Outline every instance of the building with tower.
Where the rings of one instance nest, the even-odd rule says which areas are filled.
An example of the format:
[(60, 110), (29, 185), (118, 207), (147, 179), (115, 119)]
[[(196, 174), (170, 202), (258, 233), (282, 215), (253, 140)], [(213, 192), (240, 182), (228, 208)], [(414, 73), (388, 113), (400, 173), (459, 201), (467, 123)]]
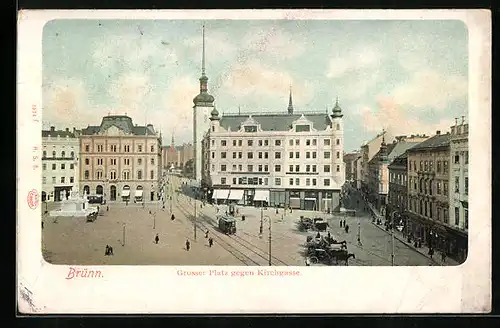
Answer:
[(100, 126), (89, 126), (81, 131), (80, 140), (80, 193), (103, 195), (107, 201), (149, 201), (156, 200), (158, 195), (161, 176), (161, 135), (155, 131), (154, 127), (150, 124), (143, 126), (134, 125), (131, 118), (125, 115), (112, 115), (103, 117)]
[(268, 113), (259, 112), (251, 113), (221, 114), (214, 106), (210, 114), (210, 126), (203, 141), (202, 174), (202, 185), (206, 191), (205, 197), (216, 202), (232, 201), (240, 204), (326, 211), (338, 210), (340, 205), (340, 192), (345, 180), (345, 171), (343, 159), (344, 140), (343, 115), (337, 100), (332, 112), (307, 112), (297, 113), (294, 109), (290, 90), (289, 104), (286, 112)]
[(210, 127), (210, 114), (214, 106), (214, 97), (208, 93), (208, 78), (205, 73), (205, 28), (203, 24), (202, 31), (202, 63), (201, 76), (199, 80), (200, 84), (200, 92), (193, 100), (194, 105), (193, 110), (193, 131), (194, 171), (194, 176), (197, 183), (201, 183), (202, 173), (202, 149), (201, 145), (205, 134)]

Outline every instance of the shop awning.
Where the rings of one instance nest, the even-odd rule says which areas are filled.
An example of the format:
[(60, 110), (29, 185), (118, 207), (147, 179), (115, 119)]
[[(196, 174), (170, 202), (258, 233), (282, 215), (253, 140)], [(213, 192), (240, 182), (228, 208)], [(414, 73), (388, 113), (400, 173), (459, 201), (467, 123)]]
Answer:
[(136, 190), (135, 193), (135, 197), (142, 197), (143, 195), (143, 190)]
[(269, 190), (255, 190), (254, 201), (269, 201), (270, 198), (269, 193), (270, 195)]
[(130, 195), (130, 190), (122, 190), (122, 197), (129, 197)]
[(227, 199), (229, 192), (229, 190), (225, 189), (215, 189), (212, 198), (215, 199)]
[(242, 199), (244, 194), (244, 190), (230, 190), (230, 191), (228, 199), (231, 200), (240, 200)]

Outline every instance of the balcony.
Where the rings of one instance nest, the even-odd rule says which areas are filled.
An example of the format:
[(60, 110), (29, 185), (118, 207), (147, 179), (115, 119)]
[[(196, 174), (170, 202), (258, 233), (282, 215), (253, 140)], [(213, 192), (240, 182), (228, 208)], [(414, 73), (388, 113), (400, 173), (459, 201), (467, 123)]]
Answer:
[(72, 160), (76, 160), (76, 157), (50, 157), (44, 156), (46, 157), (42, 157), (42, 160), (65, 160), (69, 161)]

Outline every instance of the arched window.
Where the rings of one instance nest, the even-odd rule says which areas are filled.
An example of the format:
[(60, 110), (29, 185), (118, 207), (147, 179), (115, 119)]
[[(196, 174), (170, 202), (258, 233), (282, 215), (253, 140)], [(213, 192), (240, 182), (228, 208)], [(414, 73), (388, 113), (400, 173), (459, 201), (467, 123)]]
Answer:
[(43, 153), (42, 157), (45, 158), (46, 158), (47, 154), (46, 150), (45, 152), (44, 150)]
[(85, 170), (84, 173), (84, 177), (87, 181), (89, 178), (89, 170)]
[(142, 179), (142, 170), (138, 170), (137, 173), (137, 179), (140, 180)]
[(336, 130), (340, 130), (340, 124), (337, 124), (336, 126)]
[(110, 179), (112, 180), (116, 180), (117, 178), (116, 170), (115, 172), (114, 170), (110, 172)]
[(74, 158), (74, 151), (71, 151), (71, 158)]
[(85, 165), (89, 165), (89, 160), (87, 157), (85, 160)]
[(56, 156), (56, 151), (53, 151), (52, 153), (52, 157), (55, 158)]
[(64, 158), (65, 158), (65, 151), (62, 151), (61, 153), (61, 157)]

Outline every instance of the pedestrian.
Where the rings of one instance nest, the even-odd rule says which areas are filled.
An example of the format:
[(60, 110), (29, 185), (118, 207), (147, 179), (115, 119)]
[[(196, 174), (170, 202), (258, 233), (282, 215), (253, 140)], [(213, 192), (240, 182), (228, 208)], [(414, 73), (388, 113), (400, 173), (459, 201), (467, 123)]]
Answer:
[(316, 237), (317, 238), (321, 238), (320, 232), (318, 230)]
[(208, 238), (209, 230), (207, 229), (205, 233), (205, 238)]
[(346, 221), (344, 218), (343, 222), (343, 226), (346, 227)]
[(309, 257), (306, 257), (305, 261), (305, 265), (308, 266), (310, 266), (310, 261)]
[(445, 251), (442, 251), (441, 256), (442, 261), (444, 264), (446, 259), (446, 255)]
[(158, 244), (159, 240), (158, 232), (155, 237), (155, 243)]
[(41, 224), (43, 230), (44, 228), (44, 222), (42, 220)]
[(211, 236), (208, 241), (209, 241), (209, 247), (212, 247), (213, 245), (213, 239)]
[(348, 233), (349, 231), (349, 225), (345, 225), (345, 232)]
[(107, 205), (107, 211), (109, 211), (109, 205)]
[(114, 255), (113, 252), (113, 248), (110, 246), (109, 245), (108, 251), (108, 255)]
[(432, 248), (430, 248), (429, 251), (430, 258), (433, 259), (434, 249)]
[(343, 223), (341, 219), (340, 221), (340, 226), (342, 229), (342, 223)]
[(259, 235), (262, 235), (263, 231), (263, 229), (262, 224), (259, 229)]
[(105, 256), (108, 256), (109, 254), (109, 245), (106, 245), (105, 252)]
[(171, 216), (171, 219), (172, 221), (175, 220), (175, 217), (173, 213)]
[(276, 214), (278, 214), (278, 208), (276, 208)]
[(150, 209), (149, 212), (150, 216), (152, 213)]
[(99, 213), (100, 209), (100, 206), (97, 206), (97, 210)]
[(190, 243), (189, 239), (187, 239), (185, 244), (186, 246), (186, 250), (189, 251), (190, 249)]
[(327, 234), (329, 240), (330, 238), (331, 240), (331, 235), (329, 230)]

